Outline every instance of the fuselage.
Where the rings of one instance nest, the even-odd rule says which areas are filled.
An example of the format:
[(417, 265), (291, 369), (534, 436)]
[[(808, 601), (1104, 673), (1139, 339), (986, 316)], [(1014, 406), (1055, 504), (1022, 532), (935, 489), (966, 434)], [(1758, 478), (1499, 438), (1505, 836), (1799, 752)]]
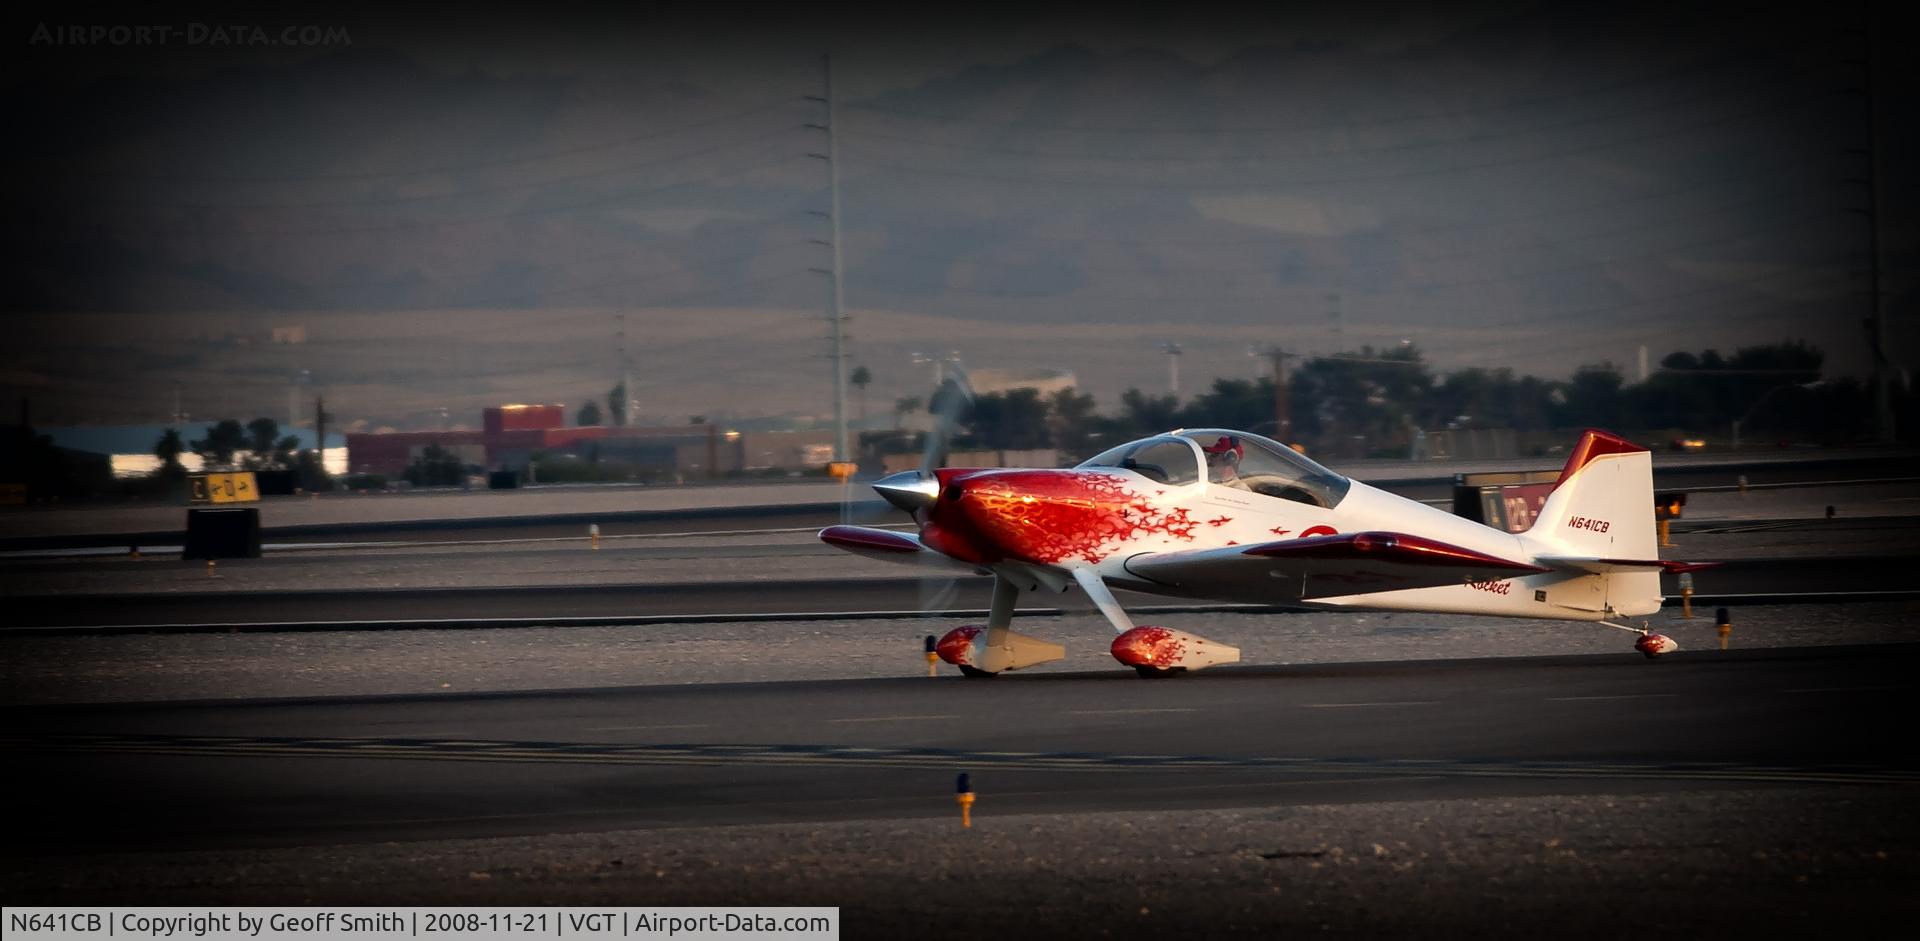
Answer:
[(1185, 590), (1143, 578), (1128, 569), (1127, 561), (1145, 554), (1257, 544), (1326, 535), (1384, 530), (1410, 532), (1496, 557), (1525, 560), (1535, 555), (1525, 539), (1355, 481), (1335, 508), (1273, 497), (1207, 481), (1171, 486), (1122, 469), (964, 471), (946, 482), (921, 534), (927, 546), (988, 568), (1009, 563), (1060, 568), (1090, 567), (1111, 584), (1140, 592), (1265, 604), (1296, 604), (1315, 607), (1469, 613), (1584, 620), (1602, 618), (1605, 608), (1586, 599), (1589, 577), (1553, 572), (1445, 586), (1381, 591), (1378, 585), (1355, 586), (1356, 594), (1321, 593), (1304, 597), (1295, 584), (1279, 582), (1227, 589)]

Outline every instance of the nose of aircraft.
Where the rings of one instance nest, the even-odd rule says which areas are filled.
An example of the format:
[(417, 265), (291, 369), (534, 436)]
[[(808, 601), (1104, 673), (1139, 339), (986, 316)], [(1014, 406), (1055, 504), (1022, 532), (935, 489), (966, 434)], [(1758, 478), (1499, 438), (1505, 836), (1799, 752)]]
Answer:
[(897, 473), (874, 481), (870, 486), (892, 505), (910, 513), (929, 507), (933, 504), (939, 493), (940, 483), (934, 475), (918, 470)]

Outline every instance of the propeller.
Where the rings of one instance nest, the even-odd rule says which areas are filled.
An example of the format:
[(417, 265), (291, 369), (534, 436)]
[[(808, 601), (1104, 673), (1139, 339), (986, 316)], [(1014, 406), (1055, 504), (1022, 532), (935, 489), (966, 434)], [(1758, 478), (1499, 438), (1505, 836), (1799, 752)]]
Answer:
[[(932, 471), (945, 465), (953, 439), (960, 425), (970, 416), (975, 396), (967, 377), (957, 360), (946, 364), (946, 377), (928, 398), (928, 411), (935, 421), (925, 440), (921, 462), (910, 482), (886, 484), (903, 475), (896, 475), (875, 483), (875, 489), (889, 502), (908, 511), (918, 523), (925, 523), (925, 510), (938, 494), (939, 482)], [(960, 580), (943, 570), (937, 573), (923, 573), (919, 581), (919, 609), (923, 615), (951, 608), (959, 594)]]
[(935, 419), (935, 426), (927, 438), (919, 473), (930, 474), (933, 469), (944, 465), (950, 449), (952, 439), (959, 425), (970, 416), (975, 396), (966, 374), (957, 363), (950, 363), (948, 375), (930, 397), (928, 409)]
[(929, 399), (928, 409), (934, 420), (934, 427), (927, 433), (920, 466), (916, 470), (897, 473), (875, 481), (872, 486), (888, 502), (913, 515), (916, 521), (924, 523), (923, 511), (933, 503), (939, 492), (939, 485), (933, 471), (945, 465), (956, 430), (970, 415), (975, 395), (964, 372), (957, 363), (952, 363), (949, 374)]

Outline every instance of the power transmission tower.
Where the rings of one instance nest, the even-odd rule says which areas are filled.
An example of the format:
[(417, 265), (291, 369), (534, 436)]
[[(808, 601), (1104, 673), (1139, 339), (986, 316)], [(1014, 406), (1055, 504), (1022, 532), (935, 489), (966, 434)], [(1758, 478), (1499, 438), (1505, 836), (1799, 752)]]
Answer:
[(828, 317), (834, 380), (835, 462), (846, 461), (849, 453), (846, 408), (847, 367), (846, 362), (846, 319), (844, 301), (839, 174), (837, 143), (837, 107), (833, 92), (833, 69), (830, 55), (822, 55), (824, 96), (805, 96), (824, 105), (825, 119), (824, 124), (809, 124), (805, 126), (823, 131), (826, 139), (826, 153), (809, 153), (810, 157), (822, 160), (828, 165), (830, 205), (827, 215), (830, 231), (831, 267), (823, 272), (831, 276), (832, 298)]
[(1873, 24), (1870, 5), (1860, 37), (1863, 47), (1862, 58), (1848, 62), (1861, 67), (1863, 75), (1862, 97), (1866, 131), (1866, 150), (1850, 152), (1865, 157), (1866, 177), (1850, 181), (1864, 184), (1866, 191), (1866, 208), (1857, 211), (1864, 215), (1867, 221), (1868, 315), (1864, 322), (1871, 357), (1876, 436), (1880, 442), (1889, 443), (1896, 438), (1890, 398), (1891, 371), (1885, 349), (1885, 330), (1881, 273), (1883, 264), (1881, 234), (1882, 205), (1880, 192), (1881, 164), (1878, 141), (1879, 135), (1874, 101)]

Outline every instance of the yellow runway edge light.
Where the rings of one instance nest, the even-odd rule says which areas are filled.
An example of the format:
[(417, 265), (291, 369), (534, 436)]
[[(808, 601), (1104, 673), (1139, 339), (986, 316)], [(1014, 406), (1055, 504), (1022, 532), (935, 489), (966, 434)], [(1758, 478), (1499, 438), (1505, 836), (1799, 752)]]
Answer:
[(958, 774), (956, 789), (957, 791), (956, 800), (961, 809), (963, 828), (971, 828), (971, 808), (975, 800), (975, 796), (970, 787), (969, 775), (965, 773)]

